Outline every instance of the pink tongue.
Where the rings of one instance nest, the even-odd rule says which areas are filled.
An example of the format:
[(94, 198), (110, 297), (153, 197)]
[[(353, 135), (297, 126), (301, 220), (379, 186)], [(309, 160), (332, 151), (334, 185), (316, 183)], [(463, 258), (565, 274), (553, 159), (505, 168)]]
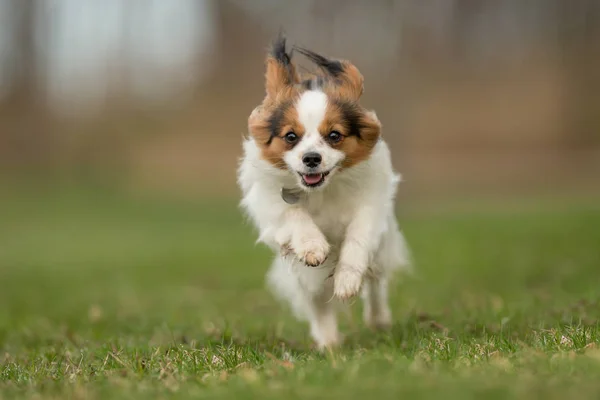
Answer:
[(312, 185), (318, 183), (322, 178), (322, 174), (310, 174), (308, 175), (303, 175), (303, 178), (304, 182), (310, 185)]

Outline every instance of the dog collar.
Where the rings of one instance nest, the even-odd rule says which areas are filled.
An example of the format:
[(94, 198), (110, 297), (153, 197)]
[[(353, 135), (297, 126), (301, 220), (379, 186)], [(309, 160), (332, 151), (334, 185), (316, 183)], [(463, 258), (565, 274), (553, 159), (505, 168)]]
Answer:
[(300, 199), (300, 194), (298, 191), (294, 191), (293, 189), (282, 188), (281, 191), (281, 196), (284, 201), (288, 204), (292, 205), (297, 203)]

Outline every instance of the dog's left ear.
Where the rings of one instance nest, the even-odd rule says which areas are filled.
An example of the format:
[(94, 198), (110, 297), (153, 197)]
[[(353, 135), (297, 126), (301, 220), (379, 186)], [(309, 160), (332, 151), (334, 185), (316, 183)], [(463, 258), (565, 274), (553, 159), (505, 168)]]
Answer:
[(289, 88), (293, 88), (295, 84), (299, 83), (300, 79), (297, 73), (294, 65), (291, 60), (292, 54), (287, 52), (286, 47), (286, 39), (284, 35), (280, 33), (278, 37), (274, 41), (266, 61), (266, 89), (267, 97), (274, 99), (281, 92)]
[(305, 56), (318, 66), (329, 76), (333, 78), (342, 94), (356, 101), (360, 98), (364, 90), (364, 79), (358, 68), (354, 66), (350, 61), (330, 59), (311, 51), (300, 47), (294, 47), (297, 51)]

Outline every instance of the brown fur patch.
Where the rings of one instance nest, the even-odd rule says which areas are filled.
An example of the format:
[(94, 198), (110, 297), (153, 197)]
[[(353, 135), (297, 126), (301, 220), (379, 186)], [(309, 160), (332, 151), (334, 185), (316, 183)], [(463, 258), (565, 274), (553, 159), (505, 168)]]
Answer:
[(362, 96), (364, 89), (364, 80), (362, 75), (356, 67), (351, 63), (347, 61), (342, 61), (343, 69), (343, 73), (339, 77), (341, 83), (339, 86), (339, 95), (356, 101)]
[(296, 72), (294, 64), (284, 65), (279, 61), (272, 57), (268, 57), (266, 63), (266, 72), (265, 76), (267, 96), (273, 98), (277, 97), (282, 92), (298, 83), (300, 79)]
[[(380, 136), (381, 125), (375, 114), (366, 110), (354, 101), (340, 96), (340, 92), (328, 93), (329, 101), (325, 116), (319, 128), (320, 133), (329, 144), (332, 147), (342, 151), (346, 154), (342, 167), (347, 168), (357, 164), (363, 161), (369, 157)], [(342, 140), (336, 143), (332, 143), (328, 141), (327, 137), (331, 131), (336, 131), (342, 134)]]
[(360, 117), (361, 131), (361, 137), (352, 136), (349, 140), (345, 141), (341, 148), (346, 154), (346, 158), (342, 167), (350, 167), (366, 159), (371, 155), (372, 151), (379, 139), (381, 126), (378, 120), (374, 120), (369, 116), (364, 114)]
[(296, 50), (315, 63), (327, 77), (334, 81), (340, 95), (357, 102), (363, 93), (363, 86), (364, 80), (362, 75), (356, 67), (350, 62), (346, 60), (342, 60), (330, 59), (313, 51), (300, 47), (295, 46)]
[(249, 127), (250, 133), (257, 143), (261, 150), (262, 158), (269, 162), (278, 168), (283, 169), (287, 168), (283, 158), (285, 152), (291, 150), (295, 145), (285, 142), (284, 135), (289, 132), (294, 132), (300, 139), (304, 134), (304, 128), (298, 121), (298, 115), (294, 103), (296, 96), (281, 99), (276, 105), (272, 105), (267, 109), (263, 108), (261, 112), (252, 114), (249, 120)]

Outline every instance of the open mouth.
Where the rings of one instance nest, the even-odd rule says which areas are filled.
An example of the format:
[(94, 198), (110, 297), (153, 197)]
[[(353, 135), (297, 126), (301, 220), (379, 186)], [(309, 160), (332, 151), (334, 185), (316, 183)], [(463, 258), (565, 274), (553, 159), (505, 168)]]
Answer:
[(315, 174), (304, 174), (300, 173), (301, 179), (302, 177), (302, 182), (305, 186), (310, 187), (317, 187), (321, 185), (329, 174), (329, 170), (328, 172)]

